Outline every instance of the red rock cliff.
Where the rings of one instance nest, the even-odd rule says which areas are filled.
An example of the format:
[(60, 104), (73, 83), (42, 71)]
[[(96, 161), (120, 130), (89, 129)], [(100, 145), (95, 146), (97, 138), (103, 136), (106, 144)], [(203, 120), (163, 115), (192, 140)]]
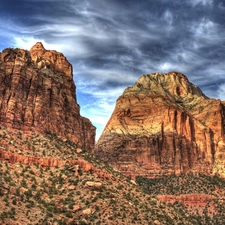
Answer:
[(103, 132), (95, 148), (95, 153), (110, 164), (116, 169), (129, 176), (134, 177), (138, 175), (150, 177), (155, 177), (165, 175), (187, 173), (191, 171), (195, 173), (202, 172), (208, 174), (212, 172), (225, 176), (225, 170), (224, 166), (225, 156), (224, 130), (225, 122), (225, 110), (224, 105), (220, 100), (210, 99), (204, 95), (200, 89), (190, 82), (182, 73), (171, 72), (167, 74), (156, 73), (142, 76), (132, 87), (128, 87), (118, 99), (114, 111)]
[(43, 47), (42, 43), (38, 42), (28, 51), (20, 49), (13, 49), (9, 48), (4, 50), (0, 55), (0, 124), (6, 124), (10, 127), (23, 130), (28, 130), (32, 129), (40, 133), (50, 132), (66, 138), (76, 143), (80, 146), (89, 150), (93, 150), (95, 142), (95, 128), (87, 118), (80, 116), (80, 109), (76, 99), (76, 88), (73, 81), (72, 70), (72, 66), (67, 60), (62, 53), (54, 51), (47, 50)]

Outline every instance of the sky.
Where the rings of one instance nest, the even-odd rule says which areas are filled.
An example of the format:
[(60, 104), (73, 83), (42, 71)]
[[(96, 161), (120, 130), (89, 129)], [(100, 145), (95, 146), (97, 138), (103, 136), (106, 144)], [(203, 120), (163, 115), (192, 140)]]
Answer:
[(208, 97), (225, 100), (225, 0), (219, 0), (84, 0), (1, 0), (0, 5), (0, 51), (9, 47), (16, 47), (29, 50), (37, 41), (41, 41), (47, 49), (62, 52), (73, 66), (73, 73), (76, 89), (78, 103), (81, 107), (81, 114), (90, 119), (97, 128), (96, 138), (97, 140), (111, 115), (115, 106), (116, 100), (123, 92), (125, 88), (134, 84), (141, 75), (157, 72), (166, 73), (170, 71), (183, 72), (191, 82), (200, 87)]

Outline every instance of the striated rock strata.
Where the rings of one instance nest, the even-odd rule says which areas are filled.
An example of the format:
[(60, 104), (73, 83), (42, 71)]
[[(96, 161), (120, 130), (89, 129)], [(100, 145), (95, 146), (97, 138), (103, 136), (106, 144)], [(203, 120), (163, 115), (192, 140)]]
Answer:
[(54, 51), (47, 50), (43, 47), (42, 43), (38, 42), (28, 51), (20, 49), (13, 49), (9, 48), (4, 50), (0, 54), (0, 123), (16, 129), (27, 130), (31, 129), (41, 133), (50, 132), (70, 140), (78, 144), (79, 146), (89, 150), (93, 150), (95, 142), (95, 128), (87, 118), (80, 116), (80, 109), (76, 99), (76, 88), (73, 81), (72, 70), (72, 66), (67, 60), (62, 53)]
[[(111, 174), (108, 173), (98, 169), (95, 167), (89, 162), (83, 159), (69, 160), (62, 160), (57, 158), (51, 157), (52, 158), (42, 157), (38, 157), (21, 154), (14, 152), (8, 152), (0, 149), (0, 161), (3, 160), (8, 162), (11, 164), (21, 163), (24, 165), (30, 165), (35, 163), (43, 167), (61, 167), (66, 165), (72, 167), (68, 168), (73, 171), (77, 172), (78, 169), (81, 168), (84, 170), (92, 173), (103, 179), (107, 179), (111, 178)], [(75, 174), (78, 176), (78, 173)]]
[(167, 203), (174, 204), (177, 200), (186, 206), (199, 207), (204, 207), (213, 199), (215, 199), (215, 196), (211, 195), (203, 194), (184, 194), (182, 195), (177, 195), (179, 196), (173, 195), (158, 195), (157, 198)]
[(225, 158), (225, 145), (224, 140), (225, 118), (225, 108), (224, 103), (219, 100), (211, 99), (204, 95), (200, 89), (193, 84), (189, 82), (186, 76), (180, 73), (175, 72), (171, 72), (167, 74), (158, 73), (143, 75), (132, 87), (128, 87), (124, 92), (117, 100), (114, 111), (103, 132), (95, 148), (95, 153), (110, 164), (116, 169), (131, 177), (139, 176), (156, 177), (174, 174), (178, 175), (191, 172), (196, 173), (202, 172), (206, 174), (215, 173), (225, 177), (225, 170), (224, 166)]

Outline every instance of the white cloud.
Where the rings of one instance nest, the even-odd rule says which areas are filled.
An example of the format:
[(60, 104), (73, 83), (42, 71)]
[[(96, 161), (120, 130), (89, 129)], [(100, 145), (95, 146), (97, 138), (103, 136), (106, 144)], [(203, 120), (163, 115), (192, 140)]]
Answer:
[[(122, 85), (125, 83), (131, 83), (135, 82), (137, 78), (137, 74), (135, 74), (131, 71), (123, 70), (123, 67), (119, 64), (117, 68), (109, 67), (111, 68), (104, 68), (104, 66), (101, 67), (103, 68), (90, 68), (92, 67), (86, 68), (85, 66), (82, 68), (76, 68), (76, 71), (73, 73), (80, 77), (80, 79), (76, 82), (80, 82), (78, 84), (84, 91), (84, 86), (89, 87), (86, 85), (97, 86), (101, 86), (102, 82), (108, 81), (112, 82), (116, 82), (118, 85)], [(82, 79), (82, 74), (85, 74), (85, 80)], [(89, 91), (88, 89), (85, 90)]]
[(36, 42), (42, 42), (46, 49), (47, 48), (49, 47), (45, 41), (43, 40), (39, 40), (32, 37), (21, 37), (17, 36), (19, 37), (14, 37), (13, 43), (13, 47), (21, 48), (23, 49), (30, 50), (33, 45), (35, 45)]
[[(126, 87), (109, 87), (103, 90), (102, 90), (98, 87), (100, 87), (104, 85), (104, 81), (94, 80), (86, 80), (78, 79), (76, 83), (78, 93), (87, 95), (86, 103), (83, 103), (81, 109), (81, 115), (86, 117), (90, 119), (93, 124), (97, 127), (96, 134), (96, 140), (98, 140), (114, 109), (116, 103), (116, 99), (122, 94), (125, 88)], [(79, 103), (79, 98), (78, 100), (78, 105)], [(102, 70), (100, 74), (103, 72)]]
[(184, 73), (188, 72), (188, 66), (183, 63), (184, 64), (177, 64), (175, 61), (174, 63), (170, 62), (164, 62), (160, 64), (159, 63), (158, 69), (160, 72), (167, 73), (171, 71), (175, 71), (180, 72), (180, 71)]
[(98, 140), (108, 121), (112, 113), (113, 112), (109, 110), (107, 114), (108, 115), (99, 115), (98, 112), (103, 110), (102, 109), (101, 107), (99, 108), (94, 109), (96, 110), (88, 110), (84, 108), (81, 108), (81, 115), (89, 119), (91, 119), (90, 120), (95, 127), (96, 125), (96, 141)]
[(173, 14), (170, 12), (172, 11), (166, 10), (163, 15), (163, 19), (167, 22), (167, 24), (171, 26), (173, 22)]
[(55, 44), (51, 44), (47, 43), (44, 39), (39, 39), (32, 37), (27, 36), (29, 37), (17, 36), (19, 37), (14, 37), (13, 44), (14, 46), (12, 47), (16, 47), (28, 50), (30, 50), (33, 45), (35, 45), (36, 42), (42, 42), (43, 46), (44, 44), (45, 49), (50, 50), (55, 50), (60, 52), (64, 52), (65, 48), (67, 48), (69, 47), (65, 44), (58, 44), (60, 43)]
[(224, 40), (223, 35), (224, 37), (224, 32), (218, 24), (207, 18), (202, 18), (201, 20), (193, 22), (189, 25), (189, 29), (193, 36), (190, 43), (193, 46), (194, 50), (197, 50), (204, 47), (207, 47), (215, 45), (219, 45), (219, 43), (223, 43)]
[(205, 6), (210, 5), (214, 4), (213, 3), (213, 0), (189, 0), (192, 5), (195, 6), (198, 4), (201, 4)]
[(67, 57), (71, 56), (75, 57), (79, 57), (79, 58), (91, 56), (92, 53), (86, 48), (82, 41), (81, 42), (78, 40), (74, 43), (73, 44), (73, 40), (69, 39), (65, 41), (60, 42), (58, 41), (55, 42), (55, 40), (50, 43), (49, 43), (43, 39), (35, 38), (31, 36), (15, 36), (13, 40), (13, 47), (16, 47), (28, 50), (37, 42), (42, 42), (46, 50), (55, 50), (59, 52), (61, 52)]
[(193, 34), (194, 32), (196, 36), (208, 38), (213, 38), (217, 37), (217, 25), (215, 23), (208, 19), (204, 18), (202, 19), (201, 19), (199, 23), (194, 24), (194, 26), (192, 28)]
[(93, 91), (93, 96), (91, 97), (92, 101), (87, 104), (83, 104), (81, 108), (81, 115), (86, 117), (90, 119), (93, 124), (97, 127), (96, 134), (96, 140), (98, 140), (113, 111), (115, 106), (116, 100), (116, 98), (121, 94), (118, 92), (123, 92), (121, 91), (114, 91), (118, 93), (115, 94), (109, 94), (110, 90), (105, 92), (99, 92), (94, 94), (94, 92)]
[(225, 100), (225, 84), (221, 84), (223, 85), (220, 85), (217, 92), (219, 99), (224, 100)]
[(172, 63), (166, 62), (164, 63), (159, 66), (160, 70), (160, 71), (167, 72), (165, 71), (170, 71), (174, 70), (174, 65), (170, 64)]

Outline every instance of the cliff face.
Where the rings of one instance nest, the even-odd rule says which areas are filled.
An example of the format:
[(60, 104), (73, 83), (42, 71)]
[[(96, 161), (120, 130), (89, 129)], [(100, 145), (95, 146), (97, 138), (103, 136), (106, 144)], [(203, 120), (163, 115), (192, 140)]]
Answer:
[(43, 47), (42, 43), (38, 42), (28, 51), (20, 49), (13, 49), (9, 48), (4, 50), (0, 55), (0, 123), (5, 124), (9, 127), (24, 130), (34, 130), (41, 133), (50, 132), (70, 140), (76, 143), (80, 146), (89, 150), (93, 150), (95, 142), (95, 128), (87, 118), (80, 116), (80, 108), (76, 101), (75, 86), (72, 75), (72, 66), (67, 60), (62, 53), (54, 51), (47, 50)]
[(131, 177), (139, 176), (156, 177), (166, 175), (187, 173), (191, 171), (195, 173), (202, 172), (208, 174), (212, 172), (225, 176), (224, 159), (225, 144), (224, 142), (225, 110), (224, 105), (220, 100), (210, 99), (204, 95), (200, 89), (188, 81), (188, 80), (182, 73), (171, 72), (167, 74), (156, 73), (142, 76), (132, 87), (128, 87), (118, 99), (114, 111), (103, 132), (95, 148), (95, 153), (110, 164), (116, 169)]

